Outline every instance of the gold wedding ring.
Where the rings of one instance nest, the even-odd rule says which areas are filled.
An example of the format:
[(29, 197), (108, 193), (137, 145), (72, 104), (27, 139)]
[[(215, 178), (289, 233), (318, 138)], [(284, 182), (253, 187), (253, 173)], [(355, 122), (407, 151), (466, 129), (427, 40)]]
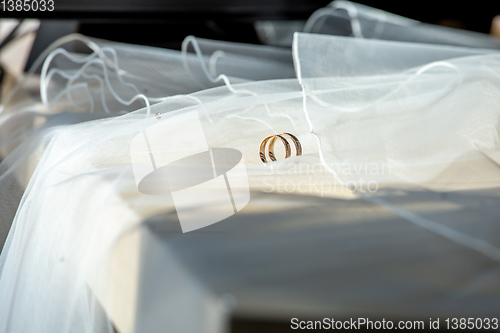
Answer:
[(288, 133), (284, 133), (277, 135), (272, 135), (265, 138), (262, 142), (260, 146), (260, 158), (263, 163), (267, 163), (268, 161), (266, 157), (266, 146), (269, 141), (268, 154), (271, 161), (277, 161), (274, 152), (274, 148), (277, 138), (281, 140), (285, 147), (285, 159), (291, 157), (291, 147), (288, 141), (285, 137), (287, 137), (292, 140), (295, 146), (296, 156), (302, 155), (302, 148), (300, 142), (297, 137), (292, 134)]

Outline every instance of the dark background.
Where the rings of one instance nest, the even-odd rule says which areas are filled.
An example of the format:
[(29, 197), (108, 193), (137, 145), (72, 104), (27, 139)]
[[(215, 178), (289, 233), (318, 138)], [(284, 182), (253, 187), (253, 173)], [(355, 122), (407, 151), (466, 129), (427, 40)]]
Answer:
[[(306, 20), (315, 10), (327, 5), (331, 0), (55, 0), (55, 12), (20, 12), (4, 12), (2, 17), (16, 17), (64, 20), (74, 20), (72, 29), (89, 36), (130, 43), (163, 47), (178, 48), (186, 35), (223, 40), (250, 43), (259, 43), (253, 27), (254, 20)], [(480, 32), (488, 33), (494, 16), (500, 13), (500, 0), (477, 0), (467, 4), (457, 1), (391, 1), (359, 0), (360, 3), (424, 22), (449, 26)]]

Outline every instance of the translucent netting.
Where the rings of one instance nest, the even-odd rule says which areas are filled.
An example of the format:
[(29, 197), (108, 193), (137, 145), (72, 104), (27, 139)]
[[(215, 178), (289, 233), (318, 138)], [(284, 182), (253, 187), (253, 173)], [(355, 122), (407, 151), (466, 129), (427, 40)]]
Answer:
[[(169, 195), (145, 195), (138, 190), (132, 164), (131, 142), (138, 135), (154, 126), (191, 112), (198, 114), (208, 148), (231, 148), (240, 151), (244, 159), (251, 191), (262, 192), (274, 181), (311, 184), (316, 175), (322, 180), (332, 179), (344, 186), (371, 181), (382, 187), (396, 183), (430, 187), (440, 189), (498, 186), (498, 106), (500, 83), (498, 73), (500, 62), (495, 52), (371, 41), (302, 34), (296, 34), (294, 46), (294, 57), (298, 79), (269, 80), (225, 85), (162, 101), (145, 108), (139, 98), (130, 108), (141, 108), (137, 111), (91, 121), (77, 113), (56, 114), (40, 122), (38, 127), (22, 129), (23, 119), (8, 128), (19, 128), (19, 135), (2, 137), (2, 145), (16, 141), (0, 166), (0, 203), (13, 196), (2, 185), (16, 179), (16, 171), (24, 172), (30, 180), (21, 201), (0, 260), (0, 332), (112, 332), (111, 323), (103, 318), (100, 305), (109, 310), (117, 296), (109, 260), (120, 239), (139, 230), (143, 222), (161, 213), (173, 213), (176, 209)], [(304, 155), (264, 165), (258, 154), (259, 145), (266, 136), (284, 132), (294, 133), (303, 145)], [(167, 93), (156, 85), (160, 78), (153, 68), (155, 51), (151, 50), (150, 61), (130, 61), (130, 72), (138, 65), (143, 71), (134, 72), (128, 79), (150, 83), (145, 87), (158, 94)], [(194, 325), (191, 307), (172, 298), (169, 311), (164, 312), (166, 320)], [(154, 142), (165, 152), (182, 144), (192, 133), (185, 131), (182, 136), (165, 133), (165, 137)], [(133, 100), (134, 89), (119, 80), (128, 76), (126, 68), (113, 76), (116, 90)], [(176, 77), (179, 94), (189, 94), (193, 78), (180, 74)], [(281, 55), (256, 57), (248, 61), (245, 71), (261, 62), (273, 65)], [(50, 66), (72, 74), (86, 64), (74, 65), (69, 62), (52, 62)], [(135, 58), (127, 46), (114, 46), (125, 63)], [(85, 78), (91, 93), (99, 96), (99, 80), (91, 86), (92, 78)], [(166, 283), (174, 293), (181, 280), (171, 275)], [(56, 93), (65, 86), (62, 81), (49, 87), (51, 92)], [(89, 115), (89, 102), (82, 98), (82, 114)], [(147, 96), (150, 90), (140, 92), (146, 101), (163, 95)], [(15, 112), (6, 112), (2, 125), (11, 120)], [(98, 64), (88, 75), (103, 75)], [(245, 61), (236, 51), (227, 49), (239, 61)], [(167, 227), (178, 233), (175, 219)], [(328, 171), (313, 175), (316, 166)], [(196, 57), (190, 71), (196, 75)], [(227, 74), (217, 66), (215, 74)], [(248, 49), (241, 47), (242, 52), (250, 58)]]
[(479, 48), (491, 48), (496, 49), (500, 48), (500, 39), (484, 34), (423, 23), (353, 2), (341, 0), (335, 0), (326, 7), (320, 9), (313, 13), (305, 24), (289, 24), (270, 21), (257, 24), (256, 28), (263, 41), (271, 45), (291, 46), (293, 32), (300, 32), (347, 36), (352, 36), (358, 38), (387, 40), (446, 45), (465, 46)]
[(321, 9), (311, 16), (303, 32), (325, 33), (338, 35), (353, 36), (362, 38), (412, 42), (473, 47), (478, 48), (500, 48), (500, 39), (484, 34), (434, 25), (422, 23), (366, 6), (342, 0), (332, 2), (328, 7)]
[(291, 49), (281, 48), (266, 46), (261, 46), (238, 43), (233, 43), (196, 38), (196, 40), (202, 54), (210, 56), (207, 66), (210, 70), (210, 74), (215, 78), (220, 74), (224, 74), (230, 77), (237, 77), (259, 80), (289, 78), (294, 78), (295, 74), (293, 66)]
[[(3, 243), (23, 192), (53, 131), (64, 125), (97, 119), (140, 108), (167, 99), (173, 99), (176, 106), (196, 105), (202, 102), (196, 98), (184, 95), (211, 86), (252, 80), (294, 75), (291, 52), (271, 47), (246, 46), (241, 44), (204, 40), (187, 37), (183, 52), (115, 43), (98, 40), (93, 41), (82, 36), (75, 35), (63, 38), (45, 52), (47, 57), (43, 67), (38, 96), (29, 90), (18, 91), (17, 87), (3, 101), (0, 123), (1, 128), (0, 152), (3, 162), (0, 166), (0, 179), (3, 196), (0, 239)], [(73, 54), (65, 51), (71, 41), (87, 47), (93, 52), (89, 54)], [(197, 54), (187, 52), (190, 46), (195, 46)], [(71, 111), (79, 114), (56, 114), (62, 111)], [(231, 76), (219, 77), (219, 71)]]
[[(95, 317), (95, 303), (88, 290), (88, 284), (105, 307), (112, 302), (113, 295), (109, 277), (108, 257), (114, 244), (123, 233), (130, 232), (149, 217), (159, 212), (173, 211), (174, 207), (168, 196), (146, 196), (137, 190), (131, 165), (130, 144), (132, 139), (150, 126), (169, 119), (177, 114), (196, 110), (200, 116), (209, 147), (235, 148), (241, 151), (248, 166), (252, 186), (259, 186), (261, 181), (258, 175), (269, 170), (259, 160), (257, 147), (262, 137), (287, 130), (296, 133), (305, 133), (306, 127), (302, 120), (300, 87), (293, 81), (270, 81), (248, 84), (236, 87), (253, 92), (256, 96), (234, 93), (223, 87), (194, 94), (202, 103), (193, 107), (188, 99), (187, 107), (182, 107), (178, 101), (167, 101), (151, 106), (151, 115), (144, 109), (118, 117), (51, 129), (51, 133), (45, 135), (45, 147), (40, 161), (21, 203), (2, 256), (2, 273), (0, 287), (2, 301), (0, 314), (3, 332), (31, 332), (34, 326), (41, 332), (61, 331), (82, 332), (111, 330), (110, 326), (96, 326), (101, 319)], [(179, 138), (167, 137), (164, 142), (175, 147)], [(187, 309), (181, 309), (169, 315), (179, 318)], [(29, 163), (29, 155), (19, 156), (19, 162)], [(163, 114), (160, 120), (152, 116), (159, 111)], [(29, 312), (32, 319), (28, 322), (23, 319)], [(47, 206), (45, 198), (51, 196), (51, 204)]]
[(304, 90), (304, 109), (314, 130), (322, 144), (325, 160), (344, 182), (372, 179), (381, 182), (403, 182), (430, 183), (437, 188), (441, 186), (496, 186), (500, 178), (498, 167), (498, 111), (496, 106), (500, 98), (498, 69), (500, 64), (499, 53), (469, 49), (335, 37), (301, 34), (296, 34), (294, 44), (294, 57), (299, 78)]
[[(92, 54), (70, 54), (62, 48), (51, 51), (47, 60), (40, 89), (42, 100), (51, 112), (70, 111), (77, 112), (72, 114), (46, 114), (47, 110), (36, 96), (26, 99), (26, 92), (20, 92), (8, 97), (2, 110), (0, 152), (2, 156), (0, 167), (0, 190), (2, 198), (0, 222), (0, 243), (3, 245), (23, 193), (44, 151), (55, 133), (70, 124), (83, 122), (114, 114), (119, 111), (129, 111), (142, 107), (146, 102), (155, 103), (176, 94), (186, 94), (206, 87), (223, 84), (222, 80), (216, 81), (219, 71), (233, 75), (227, 81), (237, 82), (246, 81), (245, 72), (253, 79), (265, 79), (279, 75), (293, 75), (291, 52), (268, 47), (248, 47), (238, 44), (216, 42), (191, 38), (190, 43), (197, 46), (197, 54), (120, 44), (102, 41), (92, 41), (78, 36), (79, 41), (90, 46)], [(174, 106), (195, 105), (201, 102), (195, 97), (180, 98), (174, 97)], [(204, 57), (203, 53), (210, 54), (218, 51), (215, 55)], [(205, 71), (201, 65), (201, 61), (205, 62)], [(145, 98), (136, 97), (142, 92)], [(217, 45), (216, 51), (212, 45)]]
[(106, 117), (108, 115), (101, 113), (92, 114), (88, 113), (79, 113), (47, 114), (39, 109), (33, 108), (4, 115), (0, 127), (0, 196), (2, 200), (0, 204), (0, 244), (4, 244), (11, 224), (17, 210), (23, 194), (40, 159), (56, 132), (61, 129), (72, 124), (89, 121)]
[(49, 57), (41, 77), (41, 87), (42, 99), (48, 108), (54, 111), (69, 110), (77, 112), (106, 112), (131, 111), (146, 103), (145, 98), (150, 103), (155, 103), (169, 97), (181, 94), (186, 94), (227, 83), (235, 83), (251, 81), (294, 77), (291, 52), (268, 46), (246, 46), (242, 44), (212, 41), (187, 37), (184, 43), (182, 52), (148, 47), (128, 45), (98, 40), (84, 40), (94, 52), (89, 55), (72, 54), (62, 49), (55, 50)]
[[(368, 40), (337, 36), (331, 36), (296, 33), (294, 49), (300, 58), (300, 69), (302, 78), (342, 77), (367, 76), (385, 74), (397, 74), (408, 70), (438, 62), (442, 64), (447, 60), (478, 55), (497, 55), (498, 51), (493, 50), (423, 44), (374, 40)], [(475, 65), (471, 60), (471, 67)], [(296, 56), (295, 61), (299, 60)]]

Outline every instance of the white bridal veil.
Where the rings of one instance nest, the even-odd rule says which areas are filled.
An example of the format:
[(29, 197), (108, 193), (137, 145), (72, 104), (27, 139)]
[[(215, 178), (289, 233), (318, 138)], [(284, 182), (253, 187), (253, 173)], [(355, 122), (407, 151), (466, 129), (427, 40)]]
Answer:
[(275, 21), (258, 21), (255, 26), (261, 40), (268, 45), (291, 46), (294, 31), (304, 32), (345, 36), (352, 36), (358, 38), (387, 40), (446, 45), (462, 46), (480, 48), (500, 48), (500, 41), (496, 38), (484, 34), (427, 24), (353, 2), (342, 0), (335, 0), (325, 7), (317, 10), (306, 22), (296, 21), (287, 22)]
[[(111, 261), (121, 238), (137, 233), (143, 223), (162, 214), (176, 213), (171, 195), (145, 195), (138, 190), (132, 165), (131, 146), (132, 139), (156, 125), (190, 113), (198, 115), (208, 147), (239, 150), (245, 163), (251, 193), (271, 192), (282, 181), (305, 185), (290, 192), (299, 195), (304, 188), (311, 196), (360, 197), (390, 207), (397, 214), (495, 261), (500, 261), (499, 239), (465, 234), (448, 225), (439, 225), (386, 202), (376, 190), (390, 188), (415, 188), (442, 191), (494, 188), (500, 185), (500, 146), (498, 125), (500, 113), (500, 53), (488, 48), (497, 42), (484, 37), (472, 48), (298, 33), (294, 35), (292, 51), (268, 46), (253, 46), (187, 37), (181, 52), (74, 37), (89, 46), (89, 54), (70, 53), (59, 44), (52, 48), (43, 63), (40, 85), (40, 98), (5, 100), (0, 118), (0, 200), (2, 228), (9, 231), (0, 259), (0, 332), (113, 332), (111, 314), (120, 310), (115, 300), (124, 297), (116, 284), (116, 270)], [(177, 271), (166, 274), (172, 298), (163, 301), (169, 306), (164, 318), (171, 326), (169, 332), (199, 332), (203, 329), (191, 316), (206, 317), (212, 328), (222, 324), (213, 318), (225, 315), (218, 306), (213, 314), (197, 303), (197, 290), (182, 303), (174, 295), (189, 282)], [(368, 36), (363, 24), (384, 24), (378, 36), (385, 39), (433, 42), (420, 39), (430, 27), (355, 6), (362, 35)], [(302, 143), (304, 155), (264, 165), (257, 152), (264, 137), (280, 133), (294, 133)], [(168, 150), (194, 134), (181, 128), (154, 143)], [(315, 180), (332, 182), (338, 190), (327, 193), (315, 186)], [(434, 35), (439, 43), (455, 35), (445, 29)], [(178, 234), (177, 220), (168, 227)], [(129, 327), (114, 323), (119, 332)], [(171, 267), (183, 267), (173, 258)], [(285, 153), (276, 144), (278, 157)]]

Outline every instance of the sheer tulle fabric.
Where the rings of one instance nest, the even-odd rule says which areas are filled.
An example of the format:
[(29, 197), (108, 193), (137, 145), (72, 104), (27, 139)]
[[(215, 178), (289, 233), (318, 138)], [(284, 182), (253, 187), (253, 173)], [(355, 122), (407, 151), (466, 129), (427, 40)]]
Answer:
[[(322, 142), (326, 161), (336, 168), (342, 181), (353, 182), (370, 179), (379, 182), (408, 182), (432, 184), (434, 188), (460, 187), (497, 186), (500, 179), (498, 167), (498, 131), (497, 126), (499, 115), (495, 106), (500, 96), (498, 71), (500, 62), (499, 53), (479, 50), (377, 41), (367, 41), (349, 38), (296, 34), (294, 48), (296, 65), (305, 96), (304, 105), (312, 126)], [(366, 163), (376, 169), (373, 176), (365, 169)], [(362, 172), (357, 174), (352, 167), (356, 165)]]
[[(233, 83), (239, 83), (252, 81), (294, 77), (294, 70), (290, 51), (268, 46), (248, 46), (241, 44), (225, 42), (217, 42), (189, 37), (184, 41), (182, 52), (96, 40), (90, 40), (98, 51), (88, 55), (71, 54), (63, 49), (55, 50), (47, 59), (41, 79), (42, 98), (48, 109), (53, 111), (70, 110), (77, 112), (104, 112), (131, 111), (145, 105), (145, 98), (152, 104), (177, 95), (184, 95), (200, 90), (225, 84), (223, 80)], [(190, 98), (192, 103), (198, 103), (195, 99)]]
[[(13, 144), (0, 166), (1, 202), (10, 195), (3, 185), (14, 181), (16, 172), (24, 173), (29, 181), (14, 218), (0, 261), (0, 332), (112, 332), (112, 324), (102, 311), (111, 304), (114, 296), (109, 259), (115, 244), (124, 234), (136, 232), (149, 217), (176, 210), (169, 196), (148, 196), (138, 192), (131, 165), (130, 144), (134, 136), (151, 126), (184, 113), (196, 111), (200, 118), (209, 147), (238, 149), (245, 160), (251, 190), (257, 192), (267, 189), (266, 175), (278, 174), (286, 180), (309, 180), (310, 173), (297, 172), (297, 165), (316, 166), (324, 170), (316, 177), (332, 179), (345, 189), (345, 198), (354, 194), (346, 188), (364, 181), (376, 182), (378, 187), (406, 184), (442, 189), (499, 186), (498, 102), (500, 98), (499, 55), (493, 51), (296, 34), (293, 46), (294, 65), (298, 79), (291, 78), (291, 65), (287, 51), (198, 40), (198, 54), (191, 54), (98, 41), (93, 42), (99, 47), (90, 55), (73, 55), (63, 51), (44, 65), (41, 100), (55, 115), (6, 111), (1, 126), (17, 121), (19, 131), (2, 137), (1, 146)], [(258, 146), (265, 136), (283, 132), (295, 133), (303, 144), (304, 155), (264, 166), (258, 156)], [(175, 303), (173, 298), (171, 318), (189, 317), (191, 309)], [(41, 118), (37, 125), (23, 130), (20, 119), (25, 117)], [(181, 139), (173, 137), (165, 141), (172, 146)], [(373, 173), (372, 165), (382, 168)], [(59, 113), (68, 109), (77, 113)], [(93, 117), (90, 111), (102, 115)]]
[(420, 43), (499, 49), (500, 45), (500, 39), (484, 34), (423, 23), (370, 7), (353, 2), (342, 0), (335, 0), (325, 7), (315, 11), (306, 22), (285, 23), (277, 21), (267, 21), (259, 22), (256, 26), (262, 41), (270, 45), (285, 46), (291, 46), (293, 32), (299, 32), (345, 36), (352, 36), (358, 38), (387, 40)]

